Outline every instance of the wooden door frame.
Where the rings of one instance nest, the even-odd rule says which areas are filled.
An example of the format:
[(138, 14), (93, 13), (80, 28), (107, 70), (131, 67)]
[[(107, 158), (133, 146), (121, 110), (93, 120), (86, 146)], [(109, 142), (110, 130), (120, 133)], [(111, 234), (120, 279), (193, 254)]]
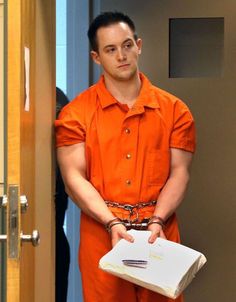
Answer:
[[(1, 116), (0, 118), (1, 122), (0, 131), (1, 142), (0, 144), (1, 148), (0, 152), (1, 156), (0, 161), (2, 162), (0, 174), (1, 174), (0, 182), (0, 196), (4, 195), (5, 191), (4, 184), (5, 183), (4, 176), (4, 161), (5, 163), (4, 156), (5, 152), (4, 151), (4, 112), (5, 108), (4, 103), (5, 103), (4, 94), (4, 77), (5, 73), (4, 46), (6, 45), (5, 40), (5, 34), (4, 30), (5, 26), (5, 11), (4, 0), (0, 0), (0, 4), (3, 15), (3, 20), (0, 19), (1, 25), (0, 24), (1, 30), (0, 36), (1, 40), (0, 61), (0, 66), (4, 66), (1, 70), (0, 79), (0, 87), (1, 85), (0, 91), (1, 95), (0, 96), (1, 108), (0, 112)], [(5, 275), (5, 266), (6, 268), (5, 259), (5, 245), (1, 243), (0, 246), (0, 275), (1, 277)], [(0, 208), (0, 234), (5, 234), (5, 221), (4, 210)], [(0, 300), (4, 302), (5, 296), (5, 278), (0, 278)]]
[[(19, 253), (19, 259), (7, 259), (7, 302), (39, 302), (44, 301), (53, 302), (55, 298), (54, 290), (55, 278), (55, 237), (54, 188), (53, 124), (55, 113), (55, 12), (55, 0), (32, 1), (28, 0), (12, 0), (7, 2), (7, 46), (8, 50), (7, 63), (7, 103), (8, 119), (7, 123), (8, 141), (7, 171), (8, 179), (7, 187), (11, 184), (19, 184), (19, 195), (25, 194), (24, 189), (21, 184), (24, 177), (28, 177), (22, 169), (22, 156), (21, 151), (22, 128), (31, 127), (32, 115), (35, 122), (33, 133), (35, 142), (33, 160), (35, 164), (33, 170), (34, 184), (33, 193), (30, 197), (30, 217), (28, 212), (21, 220), (20, 205), (18, 209), (19, 223), (20, 227), (18, 231), (20, 237), (21, 227), (25, 234), (37, 228), (41, 235), (41, 245), (34, 250), (33, 260), (29, 263), (32, 267), (31, 274), (28, 273), (27, 263), (29, 254), (26, 247), (24, 253)], [(30, 71), (31, 90), (30, 94), (31, 102), (30, 117), (25, 114), (25, 92), (24, 47), (28, 45), (29, 35), (34, 41), (30, 43), (32, 64)], [(28, 24), (24, 17), (33, 12), (32, 27)], [(30, 299), (26, 298), (25, 292), (30, 292)], [(30, 286), (27, 282), (31, 277)], [(22, 249), (19, 243), (19, 251)]]
[[(36, 184), (35, 193), (35, 210), (38, 214), (35, 218), (35, 224), (40, 230), (42, 238), (42, 242), (36, 251), (35, 258), (36, 267), (35, 270), (35, 298), (34, 302), (48, 301), (55, 302), (55, 215), (54, 194), (55, 180), (54, 173), (55, 169), (54, 160), (54, 128), (53, 123), (55, 119), (56, 105), (56, 46), (56, 33), (55, 12), (56, 0), (42, 0), (36, 2), (36, 63), (35, 88), (37, 92), (35, 96), (36, 108), (35, 107), (36, 117), (36, 151), (35, 155), (37, 159), (35, 169)], [(48, 267), (48, 273), (46, 276), (43, 267)], [(45, 284), (43, 292), (41, 285), (43, 279)], [(47, 155), (45, 158), (42, 153), (42, 147)], [(50, 214), (45, 217), (45, 212)], [(41, 187), (45, 188), (43, 193)]]

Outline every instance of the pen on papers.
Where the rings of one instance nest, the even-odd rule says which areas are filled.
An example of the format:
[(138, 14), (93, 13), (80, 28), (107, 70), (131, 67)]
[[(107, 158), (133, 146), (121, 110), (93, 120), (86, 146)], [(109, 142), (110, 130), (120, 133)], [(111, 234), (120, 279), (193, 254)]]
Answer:
[(144, 268), (145, 268), (148, 262), (144, 260), (137, 260), (129, 259), (125, 259), (121, 261), (123, 262), (123, 264), (127, 266), (139, 267)]

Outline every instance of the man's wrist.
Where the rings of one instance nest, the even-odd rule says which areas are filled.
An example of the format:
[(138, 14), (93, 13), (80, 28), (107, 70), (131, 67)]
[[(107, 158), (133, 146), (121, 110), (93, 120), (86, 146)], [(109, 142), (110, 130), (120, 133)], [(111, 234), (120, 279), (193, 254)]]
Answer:
[(121, 224), (124, 226), (125, 226), (125, 224), (120, 218), (116, 217), (114, 217), (114, 218), (108, 221), (105, 226), (106, 230), (110, 233), (111, 232), (111, 228), (116, 225)]
[(154, 216), (151, 216), (148, 222), (148, 226), (152, 224), (158, 224), (163, 228), (164, 228), (166, 224), (165, 225), (165, 220), (161, 217), (157, 215), (152, 215)]

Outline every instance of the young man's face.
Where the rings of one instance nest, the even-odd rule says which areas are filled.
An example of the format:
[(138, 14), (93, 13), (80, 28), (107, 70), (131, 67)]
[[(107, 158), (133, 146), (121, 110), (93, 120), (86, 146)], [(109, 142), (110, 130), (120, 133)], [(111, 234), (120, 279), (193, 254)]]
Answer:
[(102, 27), (98, 29), (97, 34), (98, 52), (92, 51), (91, 53), (94, 60), (97, 64), (101, 64), (103, 68), (105, 77), (120, 81), (126, 81), (137, 75), (138, 69), (138, 58), (141, 52), (141, 46), (142, 42), (140, 38), (135, 42), (134, 34), (127, 24), (123, 22), (120, 22), (106, 27)]

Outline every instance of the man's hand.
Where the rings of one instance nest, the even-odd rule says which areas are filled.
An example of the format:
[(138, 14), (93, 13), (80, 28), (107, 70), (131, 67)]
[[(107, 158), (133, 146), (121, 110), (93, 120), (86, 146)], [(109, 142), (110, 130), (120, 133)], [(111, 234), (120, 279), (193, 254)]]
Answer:
[(149, 243), (154, 243), (157, 238), (160, 237), (164, 239), (166, 239), (166, 237), (163, 230), (161, 225), (157, 224), (152, 224), (148, 226), (148, 230), (151, 231), (151, 235), (148, 240)]
[(122, 239), (124, 239), (132, 243), (133, 241), (134, 243), (134, 238), (129, 234), (128, 234), (126, 229), (124, 225), (120, 224), (118, 224), (113, 226), (112, 225), (111, 232), (111, 239), (112, 247), (113, 247)]

